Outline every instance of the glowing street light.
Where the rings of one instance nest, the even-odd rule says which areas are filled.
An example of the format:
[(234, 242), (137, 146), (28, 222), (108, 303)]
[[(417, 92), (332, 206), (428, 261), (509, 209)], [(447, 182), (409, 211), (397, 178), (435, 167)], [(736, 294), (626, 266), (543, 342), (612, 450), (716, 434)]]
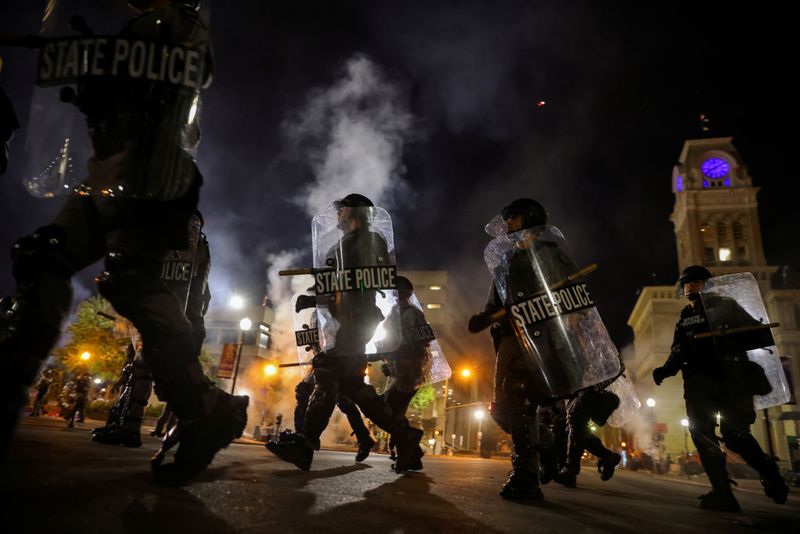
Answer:
[(249, 331), (252, 326), (252, 322), (249, 318), (245, 317), (240, 320), (239, 325), (241, 330), (244, 331)]
[(655, 407), (656, 403), (656, 401), (652, 398), (648, 398), (646, 401), (647, 406), (652, 408)]
[(239, 295), (233, 295), (229, 300), (229, 306), (233, 309), (238, 310), (243, 309), (244, 305), (244, 298)]
[(270, 363), (271, 364), (266, 364), (264, 367), (264, 374), (268, 376), (272, 376), (276, 374), (278, 370), (278, 369), (275, 365)]
[(689, 423), (688, 419), (684, 418), (680, 421), (681, 426), (686, 427), (690, 426), (689, 425)]
[(478, 410), (475, 410), (474, 415), (476, 419), (481, 420), (485, 417), (485, 413), (484, 410), (480, 409), (476, 409)]
[(88, 352), (83, 352), (80, 357), (82, 360), (87, 361), (91, 358), (91, 354), (87, 351)]
[(94, 381), (94, 383), (99, 385), (100, 383), (101, 385), (102, 381), (100, 378), (95, 378)]
[(466, 368), (461, 370), (461, 376), (465, 378), (469, 378), (472, 374), (471, 370)]

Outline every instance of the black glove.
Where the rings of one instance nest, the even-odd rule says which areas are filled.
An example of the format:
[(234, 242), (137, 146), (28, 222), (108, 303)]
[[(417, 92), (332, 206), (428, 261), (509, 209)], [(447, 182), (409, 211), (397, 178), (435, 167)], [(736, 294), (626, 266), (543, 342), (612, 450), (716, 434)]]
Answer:
[(668, 369), (663, 366), (654, 369), (652, 373), (653, 380), (657, 386), (660, 386), (664, 379), (668, 377), (673, 376)]
[(483, 312), (472, 316), (469, 321), (468, 326), (468, 330), (472, 333), (477, 333), (489, 327), (493, 322), (491, 318), (491, 313), (487, 312)]
[(296, 314), (305, 309), (316, 307), (317, 304), (316, 297), (311, 295), (299, 295), (296, 301), (295, 308)]

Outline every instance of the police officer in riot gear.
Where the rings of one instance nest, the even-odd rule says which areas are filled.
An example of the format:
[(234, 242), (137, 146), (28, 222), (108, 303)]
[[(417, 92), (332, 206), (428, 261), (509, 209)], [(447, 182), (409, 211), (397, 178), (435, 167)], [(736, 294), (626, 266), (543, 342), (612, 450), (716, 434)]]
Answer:
[(725, 453), (720, 449), (719, 440), (715, 432), (716, 414), (720, 415), (721, 435), (726, 447), (739, 455), (760, 474), (765, 494), (779, 504), (787, 500), (788, 489), (774, 460), (765, 454), (750, 432), (750, 426), (755, 420), (753, 383), (758, 378), (744, 350), (732, 355), (719, 351), (719, 345), (709, 338), (694, 338), (699, 334), (710, 331), (705, 308), (711, 303), (716, 309), (724, 309), (727, 316), (736, 317), (743, 324), (757, 323), (734, 299), (717, 295), (700, 297), (707, 280), (713, 275), (704, 267), (695, 265), (685, 268), (678, 281), (683, 294), (691, 302), (681, 312), (676, 328), (670, 354), (664, 365), (653, 370), (653, 378), (656, 386), (682, 370), (684, 381), (684, 392), (691, 436), (712, 486), (712, 491), (701, 497), (701, 508), (733, 512), (739, 511), (740, 507), (731, 490), (731, 483), (725, 465)]
[[(204, 221), (201, 214), (198, 210), (189, 224), (193, 242), (189, 250), (171, 252), (164, 263), (161, 273), (161, 279), (179, 300), (186, 303), (186, 315), (192, 325), (195, 345), (199, 354), (205, 335), (204, 317), (210, 302), (210, 292), (208, 286), (208, 278), (210, 270), (210, 255), (208, 241), (202, 231)], [(141, 347), (137, 347), (129, 367), (128, 378), (123, 389), (112, 410), (120, 415), (117, 420), (110, 421), (107, 426), (93, 431), (92, 439), (97, 442), (137, 447), (141, 446), (140, 430), (143, 416), (153, 388), (153, 378), (147, 365), (142, 357)]]
[[(423, 312), (410, 302), (414, 289), (412, 282), (407, 277), (397, 276), (396, 280), (399, 301), (391, 312), (400, 316), (397, 323), (402, 331), (395, 334), (402, 338), (399, 348), (386, 358), (387, 362), (384, 367), (384, 372), (388, 378), (388, 385), (383, 395), (385, 401), (394, 413), (405, 414), (411, 401), (425, 380), (425, 366), (430, 363), (427, 348), (430, 340), (413, 339), (414, 326), (427, 324)], [(395, 459), (395, 441), (393, 436), (389, 442), (389, 448), (392, 459)]]
[[(537, 406), (543, 402), (541, 394), (533, 390), (529, 369), (524, 359), (512, 326), (507, 316), (495, 322), (492, 316), (504, 307), (494, 285), (490, 291), (484, 310), (470, 319), (468, 328), (470, 332), (477, 333), (490, 326), (496, 352), (495, 387), (491, 415), (500, 428), (511, 435), (514, 448), (512, 459), (513, 470), (499, 494), (505, 498), (538, 500), (543, 498), (539, 483), (539, 453), (537, 449), (538, 437)], [(546, 224), (547, 215), (540, 203), (532, 199), (523, 198), (515, 200), (502, 210), (501, 214), (509, 233)], [(532, 278), (533, 274), (525, 271), (526, 266), (515, 269), (516, 263), (512, 257), (508, 278), (510, 285), (514, 278)]]
[[(156, 472), (156, 482), (179, 485), (206, 468), (216, 453), (241, 434), (246, 424), (247, 397), (234, 397), (208, 383), (198, 360), (198, 346), (192, 326), (180, 303), (159, 278), (162, 261), (168, 250), (187, 248), (187, 222), (196, 209), (202, 178), (185, 145), (197, 140), (196, 121), (189, 124), (176, 118), (193, 117), (198, 95), (180, 93), (179, 89), (142, 79), (124, 81), (104, 79), (81, 83), (75, 102), (86, 115), (94, 152), (80, 195), (70, 196), (53, 223), (16, 242), (12, 254), (13, 272), (18, 284), (14, 309), (0, 319), (0, 356), (8, 371), (0, 377), (0, 451), (6, 447), (16, 422), (21, 400), (41, 361), (55, 344), (71, 304), (71, 276), (100, 259), (105, 259), (105, 271), (98, 279), (99, 291), (121, 315), (130, 319), (143, 338), (143, 354), (164, 399), (171, 404), (181, 423), (181, 442), (173, 463)], [(166, 0), (136, 1), (141, 14), (129, 22), (120, 34), (121, 38), (202, 49), (210, 61), (209, 33), (195, 10), (182, 2)], [(119, 196), (100, 194), (108, 184), (126, 184)], [(211, 82), (210, 68), (205, 68), (205, 85)], [(125, 196), (129, 190), (142, 192), (140, 196)]]
[[(336, 344), (332, 350), (320, 352), (312, 360), (315, 384), (305, 417), (302, 434), (284, 435), (281, 441), (268, 443), (267, 448), (279, 457), (305, 470), (310, 468), (314, 451), (319, 449), (321, 435), (328, 423), (340, 393), (353, 401), (370, 420), (397, 438), (399, 455), (395, 465), (397, 471), (421, 468), (422, 452), (418, 444), (424, 432), (410, 426), (403, 414), (393, 413), (371, 385), (364, 383), (364, 377), (367, 366), (366, 346), (383, 316), (375, 301), (375, 291), (354, 291), (336, 295), (335, 301), (329, 309), (340, 324), (336, 336)], [(388, 245), (381, 235), (370, 230), (366, 210), (374, 205), (371, 200), (359, 194), (350, 194), (333, 204), (337, 211), (338, 225), (343, 235), (328, 253), (328, 263), (333, 266), (371, 266), (389, 259)], [(301, 296), (295, 304), (298, 310), (317, 305), (317, 297)]]

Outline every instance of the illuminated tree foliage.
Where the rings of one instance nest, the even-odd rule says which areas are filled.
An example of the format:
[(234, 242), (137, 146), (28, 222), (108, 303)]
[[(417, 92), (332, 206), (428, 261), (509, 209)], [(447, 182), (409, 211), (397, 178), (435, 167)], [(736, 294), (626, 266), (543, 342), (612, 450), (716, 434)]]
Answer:
[(410, 407), (417, 410), (422, 410), (432, 402), (435, 398), (435, 391), (432, 385), (426, 384), (419, 388), (416, 394), (411, 400)]
[[(99, 296), (94, 296), (81, 301), (78, 306), (75, 320), (66, 330), (70, 340), (62, 347), (55, 351), (55, 355), (69, 372), (80, 370), (87, 370), (94, 376), (99, 376), (106, 380), (115, 380), (126, 360), (127, 348), (130, 342), (129, 329), (130, 323), (116, 314), (108, 301)], [(116, 322), (97, 313), (101, 312), (118, 317)], [(91, 355), (87, 361), (80, 357), (85, 351)]]

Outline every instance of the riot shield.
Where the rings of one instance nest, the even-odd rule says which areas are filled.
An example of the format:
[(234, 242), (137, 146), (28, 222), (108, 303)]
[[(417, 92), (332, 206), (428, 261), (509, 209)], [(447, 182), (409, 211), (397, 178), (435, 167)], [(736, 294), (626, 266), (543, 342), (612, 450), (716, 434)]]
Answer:
[[(446, 380), (452, 374), (451, 370), (432, 328), (425, 318), (422, 306), (416, 296), (412, 294), (407, 305), (400, 304), (392, 310), (391, 315), (398, 315), (402, 332), (388, 332), (382, 341), (395, 342), (389, 338), (397, 336), (402, 338), (399, 350), (386, 358), (390, 381), (398, 383), (402, 391), (411, 391), (425, 384), (430, 384)], [(377, 347), (382, 348), (381, 342)]]
[(633, 384), (622, 374), (605, 389), (617, 395), (620, 400), (620, 404), (607, 421), (610, 426), (617, 428), (624, 426), (633, 417), (640, 408), (641, 404)]
[[(762, 367), (772, 391), (766, 394), (754, 396), (755, 409), (762, 409), (783, 404), (789, 401), (791, 395), (769, 326), (769, 322), (758, 284), (751, 273), (736, 273), (710, 278), (701, 293), (701, 297), (710, 333), (697, 335), (707, 337), (713, 340), (718, 354), (722, 357), (729, 356), (735, 359), (745, 352), (748, 359)], [(756, 379), (754, 373), (750, 378)]]
[(430, 324), (425, 320), (423, 308), (415, 293), (411, 295), (410, 304), (416, 308), (419, 312), (421, 319), (409, 328), (404, 326), (404, 330), (403, 335), (407, 342), (421, 343), (426, 344), (425, 349), (428, 355), (423, 372), (424, 379), (422, 384), (430, 384), (440, 382), (449, 378), (452, 373), (451, 369), (432, 328)]
[(514, 329), (521, 349), (532, 372), (537, 393), (552, 398), (560, 398), (619, 375), (621, 371), (618, 353), (600, 317), (587, 284), (578, 275), (587, 269), (580, 269), (573, 260), (564, 237), (555, 226), (541, 226), (496, 237), (485, 249), (484, 256), (496, 289), (506, 309), (508, 319)]
[(157, 9), (138, 13), (121, 0), (48, 0), (42, 20), (35, 85), (25, 144), (26, 163), (23, 184), (32, 196), (47, 197), (72, 194), (141, 198), (165, 201), (184, 196), (196, 181), (197, 171), (192, 152), (199, 139), (198, 115), (200, 90), (210, 83), (211, 56), (207, 28), (193, 9), (176, 1)]
[[(317, 327), (316, 309), (312, 308), (307, 308), (293, 314), (294, 328), (294, 332), (298, 356), (298, 363), (303, 364), (310, 362), (313, 357), (319, 350), (319, 333)], [(293, 296), (291, 301), (292, 309), (296, 309), (295, 305), (300, 294)]]
[(314, 262), (314, 290), (317, 296), (317, 316), (320, 346), (323, 351), (340, 356), (352, 357), (395, 351), (399, 346), (400, 340), (393, 337), (391, 342), (383, 339), (386, 331), (398, 331), (397, 316), (389, 313), (397, 302), (395, 257), (391, 217), (380, 207), (346, 207), (338, 209), (332, 206), (314, 217), (312, 223), (312, 239)]
[(195, 257), (202, 227), (202, 223), (198, 215), (194, 214), (190, 217), (188, 230), (189, 242), (188, 249), (178, 250), (172, 250), (168, 252), (162, 263), (161, 279), (181, 303), (183, 309), (186, 310), (190, 290), (196, 267)]

